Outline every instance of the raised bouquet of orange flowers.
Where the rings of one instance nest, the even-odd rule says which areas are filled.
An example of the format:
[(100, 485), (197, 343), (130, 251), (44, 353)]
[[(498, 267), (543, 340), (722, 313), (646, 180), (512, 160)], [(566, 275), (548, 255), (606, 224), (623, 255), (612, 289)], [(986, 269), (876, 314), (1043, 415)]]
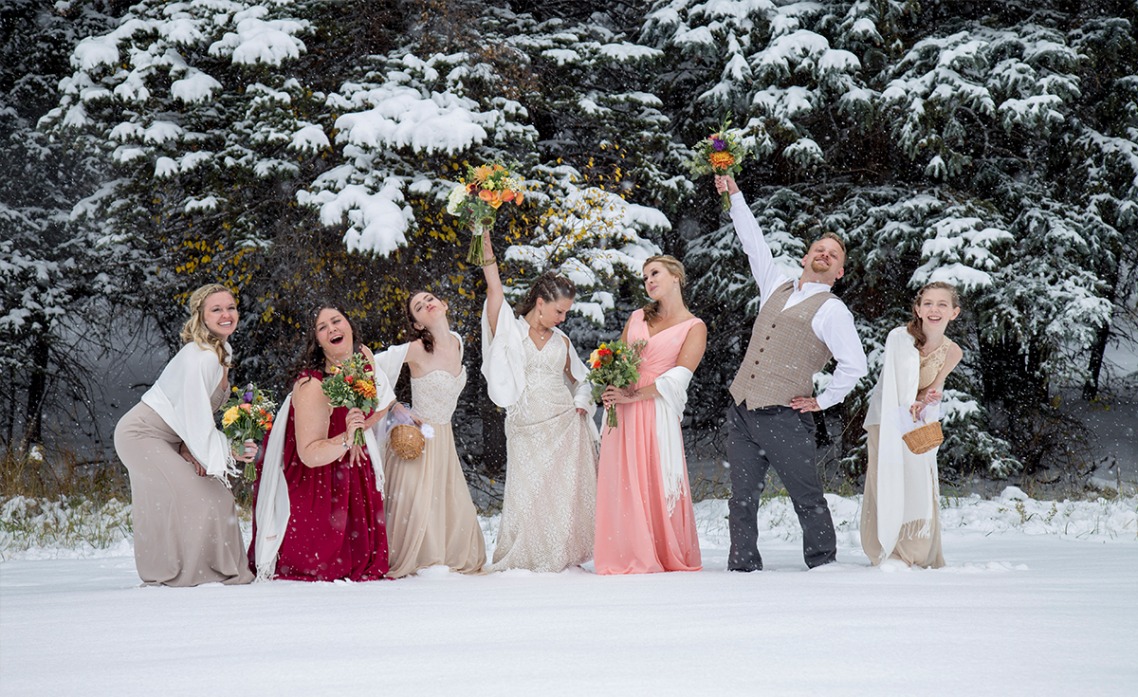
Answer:
[[(234, 396), (223, 406), (222, 419), (222, 431), (237, 449), (247, 440), (261, 441), (271, 429), (277, 405), (267, 393), (251, 383), (242, 388), (233, 387)], [(255, 463), (251, 461), (245, 465), (244, 476), (247, 481), (254, 481), (256, 477)]]
[[(742, 162), (749, 153), (748, 149), (742, 142), (742, 130), (729, 128), (731, 122), (730, 118), (726, 118), (718, 130), (696, 144), (693, 148), (695, 155), (688, 163), (691, 174), (696, 177), (710, 175), (735, 175), (742, 171)], [(725, 191), (722, 196), (722, 207), (724, 211), (731, 209), (729, 195)]]
[[(589, 357), (588, 365), (590, 372), (587, 377), (588, 382), (593, 385), (593, 400), (599, 400), (605, 389), (610, 385), (619, 388), (628, 387), (639, 380), (639, 367), (641, 360), (641, 353), (647, 342), (641, 340), (629, 345), (622, 341), (603, 342)], [(616, 427), (618, 423), (615, 404), (606, 409), (606, 422), (609, 427)]]
[[(350, 357), (343, 361), (333, 373), (325, 377), (322, 383), (322, 389), (333, 407), (359, 408), (367, 416), (373, 411), (377, 403), (377, 389), (374, 371), (370, 361), (361, 353), (355, 353)], [(363, 430), (356, 430), (353, 445), (365, 445)]]
[(452, 189), (448, 199), (447, 212), (458, 217), (463, 224), (472, 227), (472, 240), (467, 260), (470, 265), (483, 265), (483, 233), (494, 225), (499, 208), (506, 203), (520, 205), (523, 199), (522, 182), (501, 164), (494, 163), (474, 167), (468, 164), (466, 176)]

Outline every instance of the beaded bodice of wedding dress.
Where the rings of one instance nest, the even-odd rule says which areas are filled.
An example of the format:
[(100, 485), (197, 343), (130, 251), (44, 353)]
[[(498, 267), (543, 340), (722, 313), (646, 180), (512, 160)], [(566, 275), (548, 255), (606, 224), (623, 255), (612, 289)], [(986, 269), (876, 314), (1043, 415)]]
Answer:
[(467, 382), (466, 368), (462, 367), (457, 375), (453, 375), (445, 370), (435, 370), (420, 377), (411, 377), (412, 402), (415, 413), (426, 422), (434, 424), (449, 424), (456, 408), (459, 397)]
[(565, 382), (565, 368), (568, 348), (560, 337), (554, 335), (540, 350), (528, 339), (522, 342), (526, 355), (526, 388), (516, 404), (508, 409), (507, 419), (526, 424), (535, 424), (546, 420), (574, 407), (573, 397)]

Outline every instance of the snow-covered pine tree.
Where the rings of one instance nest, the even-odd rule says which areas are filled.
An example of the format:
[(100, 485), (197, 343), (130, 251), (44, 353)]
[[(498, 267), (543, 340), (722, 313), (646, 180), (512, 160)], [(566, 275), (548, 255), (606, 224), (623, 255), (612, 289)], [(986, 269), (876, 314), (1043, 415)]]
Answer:
[[(1088, 102), (1081, 86), (1099, 79), (1089, 71), (1094, 53), (1103, 50), (1129, 56), (1133, 74), (1133, 42), (1090, 44), (1083, 37), (1084, 27), (1134, 26), (1124, 18), (1108, 16), (1109, 6), (1072, 7), (1064, 3), (1009, 3), (997, 10), (976, 12), (975, 8), (938, 8), (940, 31), (914, 43), (890, 72), (882, 96), (893, 124), (891, 132), (915, 164), (925, 163), (925, 174), (972, 202), (994, 225), (1011, 233), (1013, 242), (988, 284), (971, 296), (977, 313), (977, 347), (985, 401), (1001, 415), (992, 425), (1016, 444), (1016, 455), (1032, 471), (1051, 459), (1071, 461), (1068, 434), (1052, 404), (1055, 387), (1084, 384), (1096, 342), (1110, 323), (1115, 290), (1103, 282), (1102, 269), (1118, 267), (1118, 229), (1103, 220), (1100, 209), (1132, 232), (1134, 227), (1111, 199), (1133, 197), (1133, 163), (1115, 156), (1121, 143), (1101, 136), (1086, 120), (1097, 121), (1098, 100)], [(1111, 184), (1087, 166), (1087, 159), (1105, 162)], [(1112, 125), (1125, 133), (1126, 115)], [(1083, 184), (1094, 181), (1101, 191), (1091, 193)], [(918, 14), (912, 18), (915, 27), (929, 17)], [(1118, 186), (1119, 174), (1132, 182)], [(919, 268), (913, 283), (923, 279)], [(1112, 89), (1127, 92), (1125, 84)]]
[(29, 0), (11, 0), (0, 11), (6, 39), (0, 49), (0, 179), (0, 374), (0, 441), (13, 453), (47, 438), (43, 425), (45, 409), (54, 409), (78, 416), (78, 421), (90, 423), (92, 415), (81, 410), (92, 403), (86, 363), (105, 339), (102, 311), (119, 280), (107, 272), (115, 250), (97, 246), (95, 231), (71, 219), (71, 209), (82, 195), (101, 183), (101, 165), (74, 148), (68, 138), (49, 139), (35, 129), (38, 118), (53, 105), (55, 84), (69, 72), (67, 61), (72, 47), (85, 35), (104, 31), (121, 1), (59, 2), (51, 6)]
[[(758, 159), (748, 162), (740, 182), (752, 203), (756, 203), (757, 181), (802, 182), (799, 190), (766, 191), (760, 214), (777, 257), (790, 268), (805, 249), (802, 239), (818, 232), (818, 222), (801, 209), (813, 186), (822, 181), (817, 169), (841, 144), (862, 130), (857, 118), (867, 115), (870, 93), (859, 80), (860, 60), (843, 45), (869, 32), (862, 26), (842, 28), (839, 3), (783, 2), (718, 3), (695, 0), (676, 0), (651, 4), (640, 39), (667, 56), (654, 84), (674, 122), (673, 136), (688, 145), (705, 136), (726, 117), (748, 132), (748, 142)], [(741, 357), (758, 304), (754, 285), (729, 228), (723, 228), (710, 181), (699, 181), (693, 198), (703, 204), (685, 210), (679, 227), (697, 232), (684, 257), (695, 280), (690, 293), (694, 311), (709, 320), (709, 353), (693, 384), (692, 415), (695, 429), (714, 439), (728, 400), (723, 386), (729, 383)]]
[[(366, 2), (239, 0), (164, 2), (148, 0), (131, 6), (111, 30), (90, 35), (78, 44), (71, 58), (73, 73), (60, 83), (60, 104), (43, 119), (42, 126), (57, 137), (70, 137), (108, 163), (114, 176), (84, 204), (83, 213), (104, 228), (104, 239), (130, 250), (131, 264), (123, 266), (141, 311), (158, 316), (172, 340), (187, 292), (201, 283), (221, 280), (239, 291), (247, 322), (243, 340), (243, 369), (270, 367), (281, 373), (295, 350), (296, 318), (316, 295), (345, 295), (337, 291), (371, 272), (368, 259), (347, 253), (334, 231), (324, 232), (309, 209), (297, 206), (297, 191), (329, 168), (331, 115), (323, 97), (357, 56), (387, 48), (390, 9)], [(282, 303), (295, 312), (276, 323)]]
[[(421, 15), (409, 15), (408, 42), (385, 54), (369, 56), (327, 101), (337, 115), (334, 148), (342, 153), (342, 164), (327, 171), (300, 195), (301, 202), (318, 208), (325, 224), (346, 223), (348, 244), (413, 262), (419, 269), (431, 269), (428, 288), (450, 299), (459, 330), (475, 336), (481, 303), (476, 271), (459, 260), (468, 236), (445, 211), (446, 198), (468, 165), (502, 161), (527, 179), (526, 204), (520, 208), (504, 207), (495, 235), (512, 296), (523, 294), (531, 280), (547, 269), (559, 269), (571, 275), (579, 286), (578, 318), (566, 327), (583, 347), (598, 335), (597, 325), (610, 319), (607, 334), (618, 332), (622, 318), (609, 316), (616, 303), (613, 290), (639, 274), (639, 261), (658, 249), (643, 236), (670, 226), (660, 211), (628, 201), (678, 200), (682, 179), (663, 180), (661, 163), (677, 164), (678, 152), (661, 126), (666, 123), (652, 95), (632, 89), (655, 52), (629, 44), (608, 20), (578, 23), (554, 16), (543, 19), (477, 4), (424, 2)], [(463, 405), (492, 420), (475, 384)], [(461, 437), (476, 451), (487, 439)], [(472, 342), (467, 356), (477, 362), (477, 342)]]
[[(751, 127), (761, 156), (740, 179), (783, 262), (794, 267), (804, 242), (825, 229), (847, 234), (852, 244), (846, 279), (837, 287), (857, 317), (872, 357), (888, 329), (901, 321), (915, 289), (934, 276), (964, 287), (971, 318), (960, 325), (969, 358), (954, 383), (962, 424), (943, 452), (949, 470), (984, 469), (1000, 475), (1018, 467), (1017, 457), (1034, 467), (1041, 460), (1023, 446), (1039, 421), (1031, 412), (1009, 422), (1003, 417), (1019, 403), (1045, 403), (1052, 384), (1081, 379), (1111, 313), (1110, 299), (1133, 296), (1129, 287), (1102, 280), (1129, 277), (1102, 269), (1128, 268), (1116, 240), (1133, 230), (1134, 135), (1133, 116), (1133, 4), (1008, 3), (992, 6), (971, 3), (833, 2), (723, 3), (676, 0), (652, 4), (642, 40), (670, 57), (660, 92), (682, 138), (691, 143), (708, 107), (734, 112), (736, 122)], [(736, 365), (754, 309), (752, 285), (729, 230), (714, 225), (714, 232), (694, 239), (688, 259), (697, 272), (697, 292), (734, 311), (717, 313), (711, 341), (717, 365)], [(845, 405), (848, 426), (857, 426), (858, 395)], [(711, 196), (703, 196), (703, 222), (710, 222)], [(1110, 61), (1103, 81), (1089, 71)], [(714, 389), (694, 404), (714, 402)], [(1012, 434), (1013, 449), (998, 434)]]

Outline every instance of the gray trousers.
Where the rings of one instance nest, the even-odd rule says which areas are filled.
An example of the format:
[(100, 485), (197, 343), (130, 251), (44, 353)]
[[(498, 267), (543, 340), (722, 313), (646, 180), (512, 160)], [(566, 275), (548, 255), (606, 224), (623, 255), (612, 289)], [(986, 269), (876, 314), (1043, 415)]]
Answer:
[(744, 403), (728, 409), (727, 456), (730, 465), (731, 495), (728, 506), (731, 544), (727, 567), (732, 570), (749, 571), (762, 570), (762, 560), (757, 548), (757, 513), (768, 469), (773, 466), (789, 494), (803, 531), (804, 559), (810, 568), (833, 562), (836, 557), (836, 535), (815, 462), (814, 422), (811, 413), (800, 414), (786, 405), (749, 410)]

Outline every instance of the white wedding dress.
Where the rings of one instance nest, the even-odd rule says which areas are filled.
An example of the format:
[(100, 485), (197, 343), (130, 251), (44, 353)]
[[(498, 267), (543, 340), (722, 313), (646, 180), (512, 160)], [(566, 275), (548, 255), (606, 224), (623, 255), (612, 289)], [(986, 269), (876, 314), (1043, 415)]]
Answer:
[(525, 356), (525, 387), (518, 401), (507, 408), (505, 427), (507, 438), (507, 472), (501, 522), (491, 570), (516, 568), (555, 572), (591, 559), (594, 530), (597, 455), (595, 441), (586, 416), (579, 414), (565, 376), (567, 349), (565, 340), (556, 334), (539, 351), (527, 336), (521, 343)]

